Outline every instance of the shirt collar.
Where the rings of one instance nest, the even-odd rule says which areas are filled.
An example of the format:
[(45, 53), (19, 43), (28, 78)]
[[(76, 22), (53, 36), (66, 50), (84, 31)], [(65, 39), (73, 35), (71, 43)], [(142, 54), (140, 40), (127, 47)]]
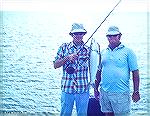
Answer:
[[(70, 42), (69, 47), (70, 48), (75, 47), (77, 49), (81, 47), (82, 46), (78, 47), (72, 42)], [(85, 46), (83, 41), (81, 45), (84, 45), (84, 49), (85, 47), (87, 50), (86, 44)]]
[[(119, 45), (119, 46), (114, 49), (114, 50), (123, 49), (121, 48), (126, 47), (122, 44)], [(108, 45), (107, 50), (111, 50), (109, 46)]]

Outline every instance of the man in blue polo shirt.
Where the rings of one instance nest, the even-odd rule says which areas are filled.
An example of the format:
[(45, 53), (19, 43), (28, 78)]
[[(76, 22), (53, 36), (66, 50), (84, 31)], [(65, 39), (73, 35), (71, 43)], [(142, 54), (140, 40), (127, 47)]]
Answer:
[[(97, 77), (95, 82), (96, 86), (94, 90), (95, 96), (95, 98), (100, 100), (101, 107), (102, 112), (104, 112), (106, 116), (126, 116), (129, 114), (130, 110), (130, 82), (129, 84), (130, 76), (130, 72), (132, 72), (133, 86), (133, 91), (132, 98), (133, 102), (136, 102), (140, 100), (139, 87), (139, 73), (136, 56), (134, 52), (130, 49), (126, 47), (120, 42), (121, 36), (122, 35), (118, 27), (114, 26), (110, 26), (106, 35), (109, 43), (108, 48), (107, 48), (101, 52), (101, 65), (97, 73)], [(98, 87), (100, 84), (100, 97), (99, 94)]]

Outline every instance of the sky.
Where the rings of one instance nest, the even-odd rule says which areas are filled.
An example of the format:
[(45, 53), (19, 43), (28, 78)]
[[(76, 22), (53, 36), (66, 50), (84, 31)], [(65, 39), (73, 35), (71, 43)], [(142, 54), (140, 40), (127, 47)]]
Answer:
[[(111, 8), (116, 5), (119, 1), (120, 0), (0, 0), (1, 4), (0, 3), (1, 7), (0, 10), (3, 11), (40, 11), (57, 12), (69, 13), (74, 12), (94, 12), (105, 11), (105, 9), (107, 9)], [(149, 11), (149, 9), (148, 9), (150, 5), (148, 4), (150, 4), (149, 0), (121, 0), (121, 2), (119, 5), (119, 6), (118, 10), (122, 12), (131, 11), (135, 11), (140, 12), (145, 11)]]

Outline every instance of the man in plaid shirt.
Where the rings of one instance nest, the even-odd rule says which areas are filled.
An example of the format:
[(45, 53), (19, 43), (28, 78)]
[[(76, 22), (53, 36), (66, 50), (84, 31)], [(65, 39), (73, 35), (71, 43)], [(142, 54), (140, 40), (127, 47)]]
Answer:
[(73, 37), (73, 41), (69, 43), (65, 43), (60, 46), (57, 53), (57, 56), (55, 57), (54, 66), (55, 69), (60, 67), (63, 66), (63, 74), (61, 82), (61, 88), (62, 92), (61, 97), (61, 116), (71, 116), (74, 103), (75, 100), (76, 104), (76, 108), (77, 114), (79, 116), (85, 116), (87, 115), (87, 111), (89, 98), (89, 92), (88, 77), (89, 59), (89, 55), (90, 49), (88, 46), (84, 45), (83, 38), (83, 37), (87, 32), (84, 28), (82, 24), (75, 23), (72, 25), (72, 29), (70, 33), (69, 34)]

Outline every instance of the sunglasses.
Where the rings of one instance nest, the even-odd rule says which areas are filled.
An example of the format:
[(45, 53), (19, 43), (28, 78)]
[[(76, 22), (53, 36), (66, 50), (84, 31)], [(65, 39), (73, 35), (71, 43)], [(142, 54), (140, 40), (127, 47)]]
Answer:
[(84, 35), (86, 33), (82, 32), (76, 32), (72, 34), (76, 35)]
[(117, 35), (109, 35), (105, 36), (110, 38), (111, 37), (115, 37), (119, 35), (120, 34), (115, 34)]

